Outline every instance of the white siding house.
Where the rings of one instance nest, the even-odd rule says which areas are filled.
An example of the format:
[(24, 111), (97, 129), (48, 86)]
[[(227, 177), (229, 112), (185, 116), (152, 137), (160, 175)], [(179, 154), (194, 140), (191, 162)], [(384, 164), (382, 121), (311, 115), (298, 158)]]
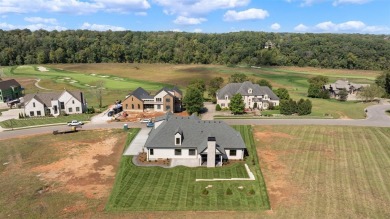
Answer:
[(31, 117), (38, 116), (50, 116), (48, 115), (56, 116), (60, 115), (62, 111), (67, 114), (77, 114), (84, 113), (87, 108), (83, 93), (78, 91), (69, 91), (65, 90), (62, 92), (40, 93), (33, 94), (29, 94), (24, 97), (24, 111), (26, 115)]

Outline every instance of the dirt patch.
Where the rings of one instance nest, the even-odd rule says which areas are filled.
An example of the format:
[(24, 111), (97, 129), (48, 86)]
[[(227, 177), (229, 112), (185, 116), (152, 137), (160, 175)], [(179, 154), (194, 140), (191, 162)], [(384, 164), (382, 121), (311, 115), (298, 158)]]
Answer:
[[(52, 184), (52, 191), (65, 191), (73, 193), (82, 193), (88, 198), (99, 199), (97, 198), (108, 197), (110, 191), (115, 177), (115, 172), (118, 162), (112, 162), (114, 161), (118, 161), (121, 154), (120, 148), (115, 148), (116, 146), (125, 144), (124, 143), (125, 138), (119, 139), (115, 137), (111, 137), (102, 141), (94, 142), (95, 141), (63, 145), (65, 144), (61, 143), (55, 146), (61, 148), (60, 152), (66, 155), (64, 158), (58, 161), (45, 165), (38, 166), (31, 169), (31, 171), (35, 172), (40, 178), (48, 183)], [(67, 211), (72, 211), (73, 207), (67, 207)]]
[[(126, 112), (122, 113), (122, 115), (117, 118), (119, 121), (126, 122), (138, 122), (142, 120), (143, 119), (149, 119), (153, 120), (158, 117), (162, 116), (166, 114), (165, 112), (156, 112), (150, 111), (152, 112)], [(179, 113), (175, 113), (176, 116), (189, 116), (187, 112), (185, 111)]]
[(253, 135), (255, 135), (255, 139), (260, 139), (265, 142), (271, 142), (276, 138), (283, 138), (294, 139), (294, 137), (285, 133), (277, 132), (266, 131), (264, 132), (257, 132)]
[(302, 202), (300, 198), (302, 193), (300, 188), (293, 183), (289, 176), (291, 175), (291, 168), (288, 168), (279, 158), (280, 154), (276, 151), (267, 149), (267, 150), (262, 149), (257, 152), (260, 159), (262, 168), (267, 186), (267, 190), (269, 195), (270, 200), (271, 208), (275, 210), (281, 206), (285, 206), (296, 205)]

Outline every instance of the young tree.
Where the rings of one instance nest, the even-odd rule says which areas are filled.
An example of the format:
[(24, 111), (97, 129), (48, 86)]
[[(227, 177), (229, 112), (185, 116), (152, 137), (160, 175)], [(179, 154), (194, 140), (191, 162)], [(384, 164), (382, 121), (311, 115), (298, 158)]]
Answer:
[(232, 113), (235, 114), (242, 114), (244, 112), (245, 106), (243, 99), (241, 94), (237, 93), (238, 94), (233, 95), (233, 97), (231, 98), (229, 107)]
[(375, 98), (379, 98), (383, 96), (385, 94), (385, 90), (377, 85), (373, 85), (366, 87), (362, 88), (362, 89), (358, 94), (359, 98), (363, 99), (363, 101), (367, 101), (372, 102)]
[(203, 95), (201, 91), (197, 88), (192, 86), (188, 86), (186, 94), (183, 99), (183, 104), (184, 104), (186, 109), (189, 114), (198, 113), (202, 110), (204, 106), (203, 101)]
[(216, 93), (221, 87), (224, 81), (222, 77), (216, 77), (212, 79), (211, 79), (209, 83), (208, 90), (208, 95), (211, 99), (212, 98), (213, 103), (216, 103)]
[(278, 88), (278, 89), (274, 91), (277, 96), (282, 100), (286, 100), (290, 99), (290, 97), (287, 89), (285, 88)]
[(348, 92), (345, 88), (341, 90), (340, 90), (338, 94), (339, 96), (339, 100), (342, 101), (346, 101), (348, 97)]
[(261, 86), (266, 86), (270, 88), (272, 91), (272, 86), (270, 82), (269, 81), (264, 79), (261, 79), (259, 80), (255, 83)]
[(245, 74), (241, 73), (236, 73), (232, 75), (231, 75), (229, 79), (229, 82), (232, 83), (240, 83), (244, 82), (248, 80), (248, 78)]
[(296, 113), (297, 113), (297, 102), (291, 99), (287, 100), (281, 100), (280, 103), (280, 113), (286, 115), (290, 115)]
[(298, 115), (306, 115), (311, 114), (312, 105), (310, 100), (309, 99), (303, 100), (305, 99), (300, 99), (297, 104), (297, 111)]
[(96, 98), (98, 102), (99, 106), (99, 108), (102, 108), (103, 102), (102, 104), (104, 93), (105, 95), (105, 86), (104, 88), (105, 82), (101, 80), (91, 83), (94, 85), (92, 86), (91, 87), (91, 91), (92, 93)]

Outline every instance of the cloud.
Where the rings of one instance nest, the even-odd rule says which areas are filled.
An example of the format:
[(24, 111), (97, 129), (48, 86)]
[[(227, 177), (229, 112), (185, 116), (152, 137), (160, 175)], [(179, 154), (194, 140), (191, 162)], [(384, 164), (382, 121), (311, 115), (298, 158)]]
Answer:
[(270, 26), (272, 30), (279, 30), (281, 28), (280, 24), (276, 23), (275, 23)]
[(294, 28), (295, 31), (301, 32), (305, 32), (310, 28), (308, 27), (303, 24), (300, 24), (295, 27)]
[(312, 27), (308, 27), (302, 24), (299, 25), (294, 28), (295, 31), (301, 32), (305, 32), (309, 31), (314, 32), (337, 33), (388, 33), (390, 32), (390, 28), (386, 26), (370, 26), (361, 21), (348, 21), (341, 23), (334, 23), (331, 21), (327, 21), (316, 24)]
[(337, 6), (343, 4), (364, 4), (369, 2), (372, 0), (336, 0), (333, 2), (333, 6)]
[(125, 13), (131, 11), (150, 8), (150, 3), (146, 0), (91, 0), (87, 1), (75, 0), (2, 0), (0, 3), (0, 14), (11, 13), (23, 13), (42, 12), (40, 11), (49, 12), (54, 12), (74, 14), (84, 14), (95, 13), (101, 11), (121, 13)]
[(164, 14), (172, 15), (176, 14), (180, 15), (185, 16), (197, 15), (206, 14), (212, 11), (224, 9), (231, 9), (239, 7), (246, 6), (250, 3), (250, 0), (211, 0), (213, 1), (207, 0), (152, 0), (157, 4), (163, 7)]
[(328, 0), (287, 0), (285, 1), (289, 3), (296, 2), (301, 2), (300, 5), (302, 7), (308, 6), (312, 6), (314, 4), (326, 2), (332, 2), (333, 7), (334, 6), (337, 6), (343, 4), (364, 4), (369, 2), (373, 0), (332, 0), (334, 1)]
[(199, 33), (203, 32), (203, 30), (199, 28), (197, 28), (192, 31), (195, 33)]
[(224, 20), (227, 21), (235, 21), (248, 20), (263, 19), (269, 16), (269, 13), (265, 10), (252, 8), (247, 10), (238, 12), (233, 10), (231, 10), (227, 11), (224, 15)]
[(135, 15), (140, 16), (147, 16), (147, 12), (138, 12), (134, 13)]
[(127, 30), (123, 27), (109, 25), (97, 24), (91, 24), (87, 22), (85, 22), (81, 27), (81, 29), (91, 30), (100, 31), (105, 31), (109, 30), (116, 31), (123, 31)]
[(54, 18), (49, 18), (33, 17), (25, 17), (24, 20), (31, 23), (41, 23), (50, 24), (54, 24), (54, 25), (58, 23), (56, 19)]
[(49, 25), (40, 23), (28, 25), (14, 25), (6, 23), (0, 23), (0, 29), (8, 30), (19, 29), (29, 29), (32, 31), (42, 29), (50, 31), (56, 30), (59, 31), (67, 30), (67, 28), (61, 26), (55, 25)]
[(188, 17), (181, 16), (177, 17), (173, 22), (176, 24), (183, 25), (193, 25), (202, 24), (200, 23), (204, 22), (208, 20), (204, 18), (194, 18)]

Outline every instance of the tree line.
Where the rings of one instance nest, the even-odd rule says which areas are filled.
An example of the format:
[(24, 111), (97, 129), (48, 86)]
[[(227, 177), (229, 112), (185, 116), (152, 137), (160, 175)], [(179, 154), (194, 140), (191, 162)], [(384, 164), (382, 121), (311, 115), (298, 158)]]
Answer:
[(369, 69), (377, 70), (390, 69), (390, 41), (386, 35), (338, 34), (314, 34), (250, 32), (238, 32), (217, 34), (174, 32), (144, 32), (122, 31), (115, 32), (109, 31), (104, 32), (84, 30), (52, 31), (39, 30), (33, 32), (27, 29), (6, 31), (0, 30), (0, 64), (4, 66), (30, 64), (63, 63), (99, 63), (103, 62), (126, 63), (163, 63), (186, 64), (196, 63), (203, 64), (214, 64), (258, 66), (306, 66), (330, 68)]

